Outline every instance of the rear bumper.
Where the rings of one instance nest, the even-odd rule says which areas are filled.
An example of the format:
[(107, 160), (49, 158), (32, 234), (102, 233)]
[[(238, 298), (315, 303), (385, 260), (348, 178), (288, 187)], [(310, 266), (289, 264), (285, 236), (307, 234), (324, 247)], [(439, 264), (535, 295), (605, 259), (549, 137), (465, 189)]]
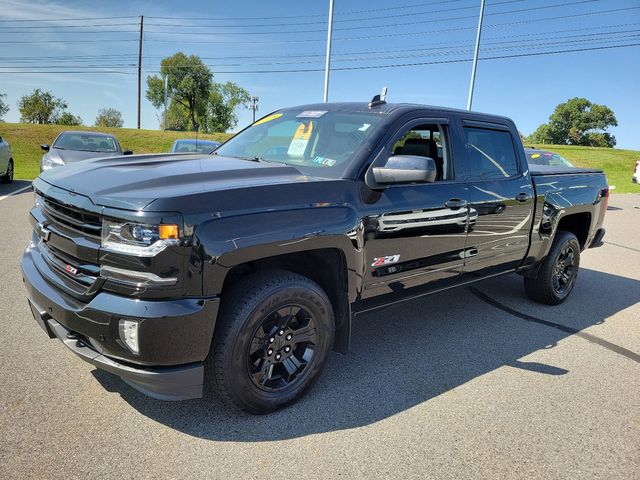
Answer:
[(603, 228), (599, 228), (594, 236), (594, 237), (589, 246), (589, 248), (596, 248), (602, 246), (604, 243), (603, 239), (606, 232), (607, 231)]
[[(98, 293), (89, 303), (83, 303), (65, 293), (45, 280), (34, 261), (28, 249), (22, 259), (23, 277), (31, 310), (37, 322), (51, 338), (58, 338), (79, 357), (101, 369), (115, 374), (140, 391), (152, 397), (165, 400), (178, 400), (201, 397), (204, 371), (203, 362), (209, 351), (219, 303), (217, 298), (205, 299), (183, 299), (163, 301), (148, 301), (124, 297), (104, 292)], [(119, 337), (118, 323), (121, 318), (137, 320), (139, 324), (140, 354), (135, 355), (129, 351)]]

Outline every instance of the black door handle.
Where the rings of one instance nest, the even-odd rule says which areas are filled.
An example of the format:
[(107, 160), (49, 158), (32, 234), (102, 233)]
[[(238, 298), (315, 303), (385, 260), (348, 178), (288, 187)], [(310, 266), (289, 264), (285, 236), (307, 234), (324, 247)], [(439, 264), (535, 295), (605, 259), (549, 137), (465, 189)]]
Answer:
[(525, 202), (530, 198), (528, 194), (523, 192), (516, 195), (515, 199), (520, 202)]
[(454, 209), (458, 209), (466, 206), (468, 201), (460, 199), (455, 198), (448, 200), (444, 205), (448, 208)]

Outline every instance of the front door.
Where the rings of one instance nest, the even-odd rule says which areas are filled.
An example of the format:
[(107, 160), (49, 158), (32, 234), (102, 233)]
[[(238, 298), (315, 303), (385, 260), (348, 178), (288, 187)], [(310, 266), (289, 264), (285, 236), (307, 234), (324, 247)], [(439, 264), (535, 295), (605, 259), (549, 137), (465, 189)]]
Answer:
[(464, 181), (457, 181), (452, 160), (448, 126), (428, 119), (417, 119), (402, 127), (387, 145), (381, 155), (415, 155), (433, 158), (439, 171), (435, 183), (390, 186), (382, 190), (370, 191), (364, 200), (364, 235), (365, 273), (363, 299), (384, 295), (408, 296), (455, 281), (461, 274), (464, 260), (465, 240), (468, 223), (468, 191)]

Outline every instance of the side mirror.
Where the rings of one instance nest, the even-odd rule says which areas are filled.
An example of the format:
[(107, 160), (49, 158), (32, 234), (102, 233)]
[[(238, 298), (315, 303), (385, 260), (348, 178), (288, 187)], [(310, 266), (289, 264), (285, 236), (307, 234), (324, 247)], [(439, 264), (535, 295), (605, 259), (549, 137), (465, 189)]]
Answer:
[(47, 144), (41, 144), (40, 147), (43, 151), (48, 151), (50, 150), (50, 146)]
[(123, 150), (123, 155), (133, 155), (134, 152), (130, 150), (125, 150), (124, 152)]
[(434, 182), (437, 176), (437, 170), (435, 162), (432, 158), (420, 156), (406, 155), (396, 155), (389, 158), (383, 167), (373, 167), (373, 174), (375, 181), (379, 184), (420, 183), (430, 183)]

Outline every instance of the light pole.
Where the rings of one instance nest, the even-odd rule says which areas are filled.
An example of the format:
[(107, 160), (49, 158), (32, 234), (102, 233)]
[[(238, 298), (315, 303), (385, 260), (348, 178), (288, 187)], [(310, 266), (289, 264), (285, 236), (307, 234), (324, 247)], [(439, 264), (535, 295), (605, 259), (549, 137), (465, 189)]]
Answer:
[(330, 69), (331, 50), (332, 36), (333, 15), (334, 7), (334, 0), (330, 0), (329, 5), (329, 11), (328, 24), (327, 37), (326, 56), (325, 65), (324, 88), (323, 101), (324, 103), (328, 102), (329, 77)]
[(477, 66), (480, 44), (483, 19), (484, 8), (485, 4), (485, 0), (481, 0), (481, 4), (479, 17), (478, 24), (476, 40), (472, 70), (469, 91), (467, 106), (467, 110), (471, 110), (473, 98), (474, 88)]
[(259, 98), (256, 96), (251, 96), (250, 98), (251, 104), (249, 107), (253, 112), (253, 122), (251, 123), (255, 123), (256, 117), (256, 112), (258, 109), (258, 104)]

